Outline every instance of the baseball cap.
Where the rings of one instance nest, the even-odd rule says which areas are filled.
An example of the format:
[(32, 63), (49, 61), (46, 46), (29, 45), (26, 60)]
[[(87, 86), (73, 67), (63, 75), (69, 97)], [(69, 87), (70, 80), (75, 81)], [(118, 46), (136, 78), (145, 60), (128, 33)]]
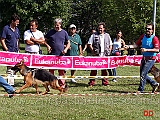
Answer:
[(71, 24), (69, 28), (75, 28), (77, 27), (73, 24)]

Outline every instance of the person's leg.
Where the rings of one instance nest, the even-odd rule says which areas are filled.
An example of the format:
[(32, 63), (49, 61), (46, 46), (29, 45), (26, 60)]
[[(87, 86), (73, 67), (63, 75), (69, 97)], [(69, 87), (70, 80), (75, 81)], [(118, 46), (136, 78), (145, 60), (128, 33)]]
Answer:
[[(74, 76), (74, 74), (76, 70), (71, 70), (71, 76)], [(76, 83), (76, 80), (75, 79), (71, 79), (71, 82)]]
[(0, 75), (0, 85), (2, 85), (2, 86), (8, 94), (13, 94), (15, 90), (14, 89), (11, 85), (8, 84), (6, 80), (2, 77)]
[(155, 61), (153, 60), (143, 60), (142, 58), (140, 69), (140, 84), (138, 90), (138, 91), (143, 92), (144, 91), (144, 87), (146, 83), (146, 81), (150, 83), (152, 85), (150, 86), (156, 85), (156, 82), (151, 79), (147, 74), (148, 74), (148, 72), (153, 65)]
[[(60, 87), (61, 85), (64, 89), (65, 87), (65, 79), (60, 79), (58, 80)], [(64, 70), (58, 70), (59, 76), (64, 76), (65, 75)]]
[(49, 69), (49, 72), (53, 74), (54, 76), (54, 69)]
[[(108, 79), (107, 78), (103, 78), (102, 81), (102, 85), (107, 86), (108, 84)], [(101, 70), (101, 76), (107, 76), (107, 71), (105, 70)]]
[[(113, 76), (116, 76), (116, 68), (114, 68), (112, 69), (113, 73)], [(114, 77), (112, 81), (114, 82), (117, 82), (117, 79), (115, 78)]]
[[(90, 75), (91, 76), (96, 76), (97, 74), (97, 70), (91, 70)], [(90, 79), (89, 81), (91, 82), (87, 83), (90, 85), (88, 86), (93, 86), (95, 83), (95, 79)]]
[(114, 75), (112, 73), (112, 69), (107, 69), (107, 70), (109, 74), (109, 76), (110, 76)]

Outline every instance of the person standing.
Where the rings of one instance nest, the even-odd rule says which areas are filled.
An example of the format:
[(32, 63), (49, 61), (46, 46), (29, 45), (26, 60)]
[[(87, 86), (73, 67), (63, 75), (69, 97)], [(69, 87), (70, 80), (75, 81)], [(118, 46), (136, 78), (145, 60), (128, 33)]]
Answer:
[[(84, 47), (83, 50), (83, 54), (84, 54), (86, 50), (87, 52), (87, 56), (91, 56), (91, 54), (92, 56), (91, 51), (88, 46), (88, 39), (87, 42)], [(96, 29), (94, 28), (93, 29), (92, 28), (90, 32), (91, 34), (91, 35), (96, 32)]]
[[(105, 24), (104, 22), (100, 22), (98, 25), (98, 32), (96, 32), (90, 36), (88, 43), (89, 46), (93, 56), (98, 56), (102, 57), (109, 56), (111, 52), (112, 48), (112, 43), (111, 38), (109, 34), (105, 32)], [(102, 85), (107, 86), (108, 84), (108, 79), (104, 78), (103, 80), (102, 78)], [(95, 79), (90, 79), (89, 83), (88, 83), (91, 88), (95, 83)], [(96, 76), (97, 74), (97, 70), (91, 70), (90, 76)], [(107, 72), (104, 68), (104, 70), (101, 70), (101, 75), (103, 76), (107, 76)]]
[(149, 23), (148, 25), (147, 23), (145, 30), (146, 28), (146, 33), (140, 36), (137, 42), (135, 43), (137, 44), (131, 45), (127, 45), (124, 47), (129, 48), (138, 48), (136, 47), (141, 46), (141, 51), (143, 56), (141, 61), (140, 68), (140, 82), (138, 90), (138, 93), (140, 93), (144, 91), (144, 87), (146, 83), (146, 80), (152, 87), (152, 93), (154, 93), (155, 92), (159, 85), (159, 83), (158, 83), (153, 80), (148, 75), (148, 73), (150, 69), (154, 64), (156, 59), (156, 55), (159, 51), (159, 41), (158, 37), (153, 34), (154, 27), (153, 24)]
[[(73, 24), (72, 23), (69, 27), (69, 35), (70, 45), (70, 49), (68, 50), (68, 54), (71, 56), (82, 56), (83, 55), (82, 50), (82, 42), (80, 37), (76, 32), (76, 26)], [(71, 70), (71, 76), (74, 76), (76, 70)], [(77, 83), (76, 82), (76, 80), (72, 79), (71, 78), (71, 82)]]
[[(5, 26), (4, 27), (1, 33), (1, 39), (0, 39), (3, 50), (3, 51), (12, 52), (17, 52), (18, 54), (19, 50), (19, 44), (20, 34), (19, 30), (17, 26), (18, 26), (19, 22), (20, 19), (18, 15), (14, 14), (15, 15), (12, 15), (10, 20), (10, 24), (9, 24)], [(13, 74), (13, 71), (12, 71), (10, 66), (7, 66), (7, 68), (6, 73), (9, 74)]]
[(31, 20), (29, 25), (30, 27), (30, 29), (25, 31), (24, 34), (24, 40), (26, 45), (25, 46), (25, 53), (35, 54), (39, 54), (41, 50), (40, 49), (40, 44), (44, 44), (45, 41), (43, 33), (37, 29), (38, 27), (38, 21), (36, 19), (32, 19), (34, 20)]
[[(68, 49), (70, 48), (70, 41), (68, 35), (68, 34), (65, 30), (61, 28), (62, 26), (62, 19), (60, 18), (56, 18), (54, 21), (54, 29), (51, 29), (45, 36), (46, 40), (47, 40), (49, 41), (44, 43), (49, 47), (46, 48), (49, 48), (48, 51), (50, 55), (62, 56), (66, 54)], [(63, 88), (67, 87), (65, 85), (65, 80), (61, 79), (60, 81), (59, 79), (59, 83)], [(59, 76), (63, 76), (65, 75), (65, 71), (63, 70), (58, 70)], [(48, 70), (53, 74), (54, 74), (54, 70), (52, 69)], [(66, 47), (64, 49), (64, 47), (66, 43)]]
[[(113, 41), (112, 54), (112, 56), (120, 56), (121, 54), (121, 50), (125, 48), (122, 48), (122, 46), (125, 46), (125, 43), (123, 39), (122, 38), (122, 31), (121, 30), (117, 30), (116, 33), (116, 37)], [(111, 75), (116, 76), (116, 68), (113, 68), (112, 70), (113, 74)], [(114, 82), (117, 82), (117, 79), (115, 78), (114, 77), (112, 81)]]

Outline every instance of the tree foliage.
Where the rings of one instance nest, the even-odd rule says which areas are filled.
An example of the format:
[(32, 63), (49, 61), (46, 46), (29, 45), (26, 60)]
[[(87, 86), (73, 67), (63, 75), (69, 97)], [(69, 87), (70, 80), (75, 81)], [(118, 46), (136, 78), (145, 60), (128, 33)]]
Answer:
[[(63, 19), (63, 28), (67, 29), (68, 26), (73, 23), (77, 26), (79, 34), (80, 34), (83, 41), (87, 41), (90, 34), (89, 32), (93, 27), (97, 26), (98, 22), (104, 21), (107, 27), (106, 31), (111, 35), (112, 39), (115, 37), (115, 31), (118, 29), (122, 30), (126, 42), (133, 40), (137, 40), (140, 34), (144, 33), (144, 30), (146, 23), (152, 23), (153, 15), (153, 4), (154, 0), (97, 0), (1, 0), (0, 3), (0, 30), (6, 24), (12, 14), (15, 13), (19, 15), (21, 19), (19, 27), (21, 31), (24, 31), (28, 24), (31, 19), (38, 19), (39, 23), (39, 29), (44, 32), (47, 31), (53, 27), (53, 22), (55, 18), (60, 17)], [(160, 11), (160, 3), (158, 0), (157, 2), (156, 35), (160, 37), (160, 15), (159, 17)]]

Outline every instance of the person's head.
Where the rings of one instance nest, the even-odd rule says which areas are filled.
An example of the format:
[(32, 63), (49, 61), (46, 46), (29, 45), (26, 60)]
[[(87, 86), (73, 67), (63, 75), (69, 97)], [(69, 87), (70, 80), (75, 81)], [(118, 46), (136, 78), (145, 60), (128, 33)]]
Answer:
[(98, 22), (98, 32), (101, 34), (103, 34), (105, 30), (105, 23), (104, 22), (100, 22), (99, 24)]
[(54, 29), (57, 31), (61, 30), (62, 23), (62, 19), (60, 18), (56, 18), (54, 21)]
[(72, 23), (69, 27), (69, 31), (71, 35), (72, 34), (76, 33), (76, 26), (73, 24)]
[(121, 38), (122, 36), (122, 31), (121, 30), (117, 30), (116, 32), (116, 36), (117, 38)]
[(34, 20), (31, 20), (29, 26), (30, 26), (30, 30), (33, 32), (37, 32), (36, 31), (38, 27), (38, 21), (36, 19), (32, 19)]
[(150, 23), (148, 25), (147, 23), (145, 30), (146, 28), (146, 36), (149, 37), (153, 34), (154, 29), (154, 25)]
[(96, 31), (95, 27), (94, 29), (93, 27), (90, 31), (91, 34), (95, 33)]
[(10, 20), (10, 24), (14, 27), (18, 26), (19, 22), (20, 19), (18, 15), (14, 14), (15, 15), (12, 15)]

